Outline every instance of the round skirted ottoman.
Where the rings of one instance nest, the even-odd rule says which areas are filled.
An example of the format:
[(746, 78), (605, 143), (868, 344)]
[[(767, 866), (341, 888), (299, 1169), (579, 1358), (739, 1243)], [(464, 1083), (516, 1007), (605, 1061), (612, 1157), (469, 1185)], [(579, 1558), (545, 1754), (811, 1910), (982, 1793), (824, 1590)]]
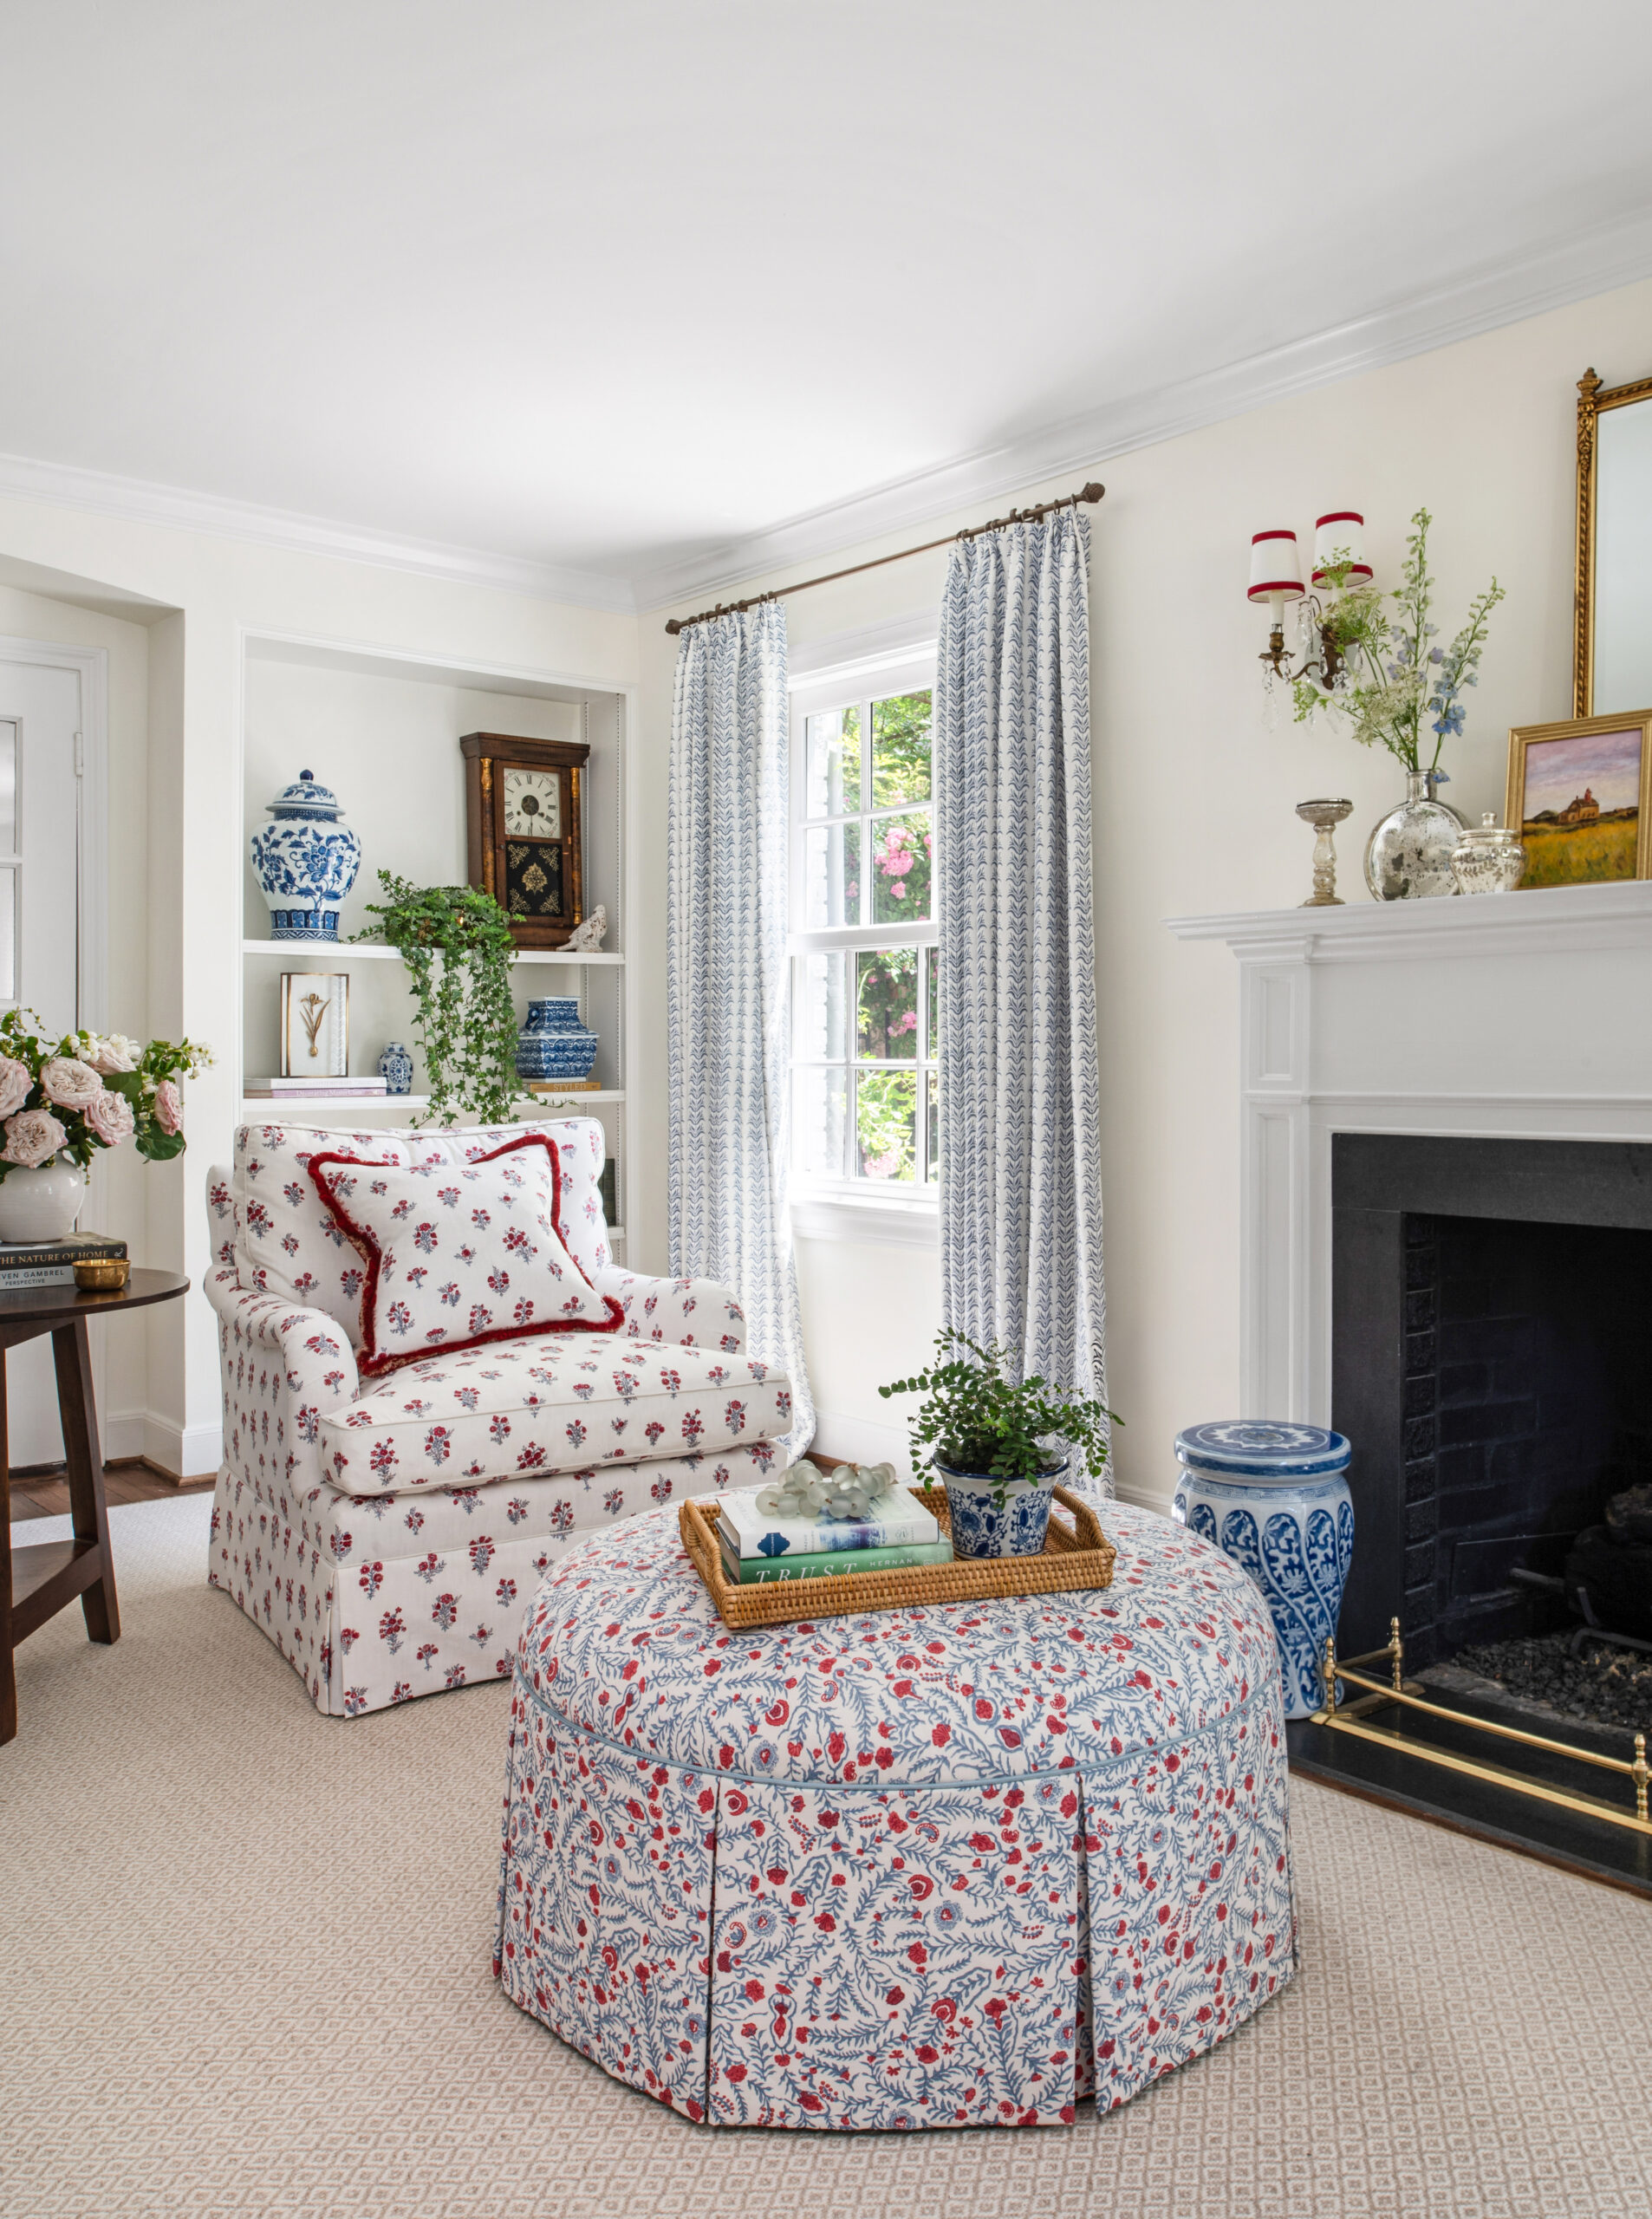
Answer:
[(1210, 1543), (1148, 1512), (1114, 1503), (1103, 1515), (1118, 1560), (1108, 1590), (992, 1599), (731, 1632), (681, 1547), (674, 1512), (651, 1513), (595, 1536), (549, 1571), (517, 1649), (506, 1786), (497, 1969), (510, 1998), (612, 2074), (701, 2122), (850, 2130), (1070, 2123), (1083, 2097), (1111, 2106), (1227, 2034), (1290, 1978), (1296, 1962), (1279, 1668), (1267, 1607), (1243, 1571)]

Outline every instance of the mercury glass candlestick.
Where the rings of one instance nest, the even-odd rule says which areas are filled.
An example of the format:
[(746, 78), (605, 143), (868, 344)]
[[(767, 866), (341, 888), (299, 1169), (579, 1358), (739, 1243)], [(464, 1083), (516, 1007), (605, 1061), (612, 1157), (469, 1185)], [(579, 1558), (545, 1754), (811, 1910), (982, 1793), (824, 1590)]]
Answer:
[(1353, 804), (1349, 799), (1314, 799), (1296, 805), (1298, 817), (1315, 829), (1317, 836), (1313, 856), (1313, 893), (1301, 906), (1343, 906), (1336, 890), (1336, 860), (1333, 838), (1335, 827), (1351, 814)]

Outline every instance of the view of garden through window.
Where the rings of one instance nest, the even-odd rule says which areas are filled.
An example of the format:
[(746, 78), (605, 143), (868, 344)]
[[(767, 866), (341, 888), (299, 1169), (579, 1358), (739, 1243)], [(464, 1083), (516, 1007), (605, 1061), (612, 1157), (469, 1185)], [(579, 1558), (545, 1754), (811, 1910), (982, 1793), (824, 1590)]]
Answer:
[[(803, 719), (800, 934), (816, 942), (797, 953), (794, 973), (794, 1165), (807, 1176), (923, 1184), (938, 1180), (938, 962), (933, 909), (932, 693), (927, 688), (849, 702)], [(888, 927), (875, 945), (820, 946), (817, 940), (842, 934), (864, 941), (872, 927)]]

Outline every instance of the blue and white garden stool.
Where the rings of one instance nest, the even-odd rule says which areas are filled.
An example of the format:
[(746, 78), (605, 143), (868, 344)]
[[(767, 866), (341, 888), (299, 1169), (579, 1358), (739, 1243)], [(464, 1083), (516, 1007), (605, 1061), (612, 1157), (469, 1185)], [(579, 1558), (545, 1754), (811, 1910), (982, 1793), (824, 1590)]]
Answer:
[(1316, 1427), (1262, 1420), (1203, 1423), (1179, 1433), (1174, 1442), (1180, 1469), (1172, 1513), (1176, 1520), (1217, 1545), (1246, 1570), (1269, 1604), (1278, 1644), (1287, 1717), (1304, 1718), (1322, 1707), (1324, 1645), (1335, 1630), (1352, 1553), (1355, 1519), (1346, 1476), (1352, 1443), (1340, 1433)]

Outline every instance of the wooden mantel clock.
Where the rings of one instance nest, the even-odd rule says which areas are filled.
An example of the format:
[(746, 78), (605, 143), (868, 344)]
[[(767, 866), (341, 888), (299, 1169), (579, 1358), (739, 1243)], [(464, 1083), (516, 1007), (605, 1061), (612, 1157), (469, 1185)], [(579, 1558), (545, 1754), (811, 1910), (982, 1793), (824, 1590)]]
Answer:
[(507, 913), (519, 947), (553, 948), (563, 946), (584, 916), (581, 829), (581, 786), (590, 745), (476, 732), (460, 739), (466, 766), (468, 882), (490, 893)]

